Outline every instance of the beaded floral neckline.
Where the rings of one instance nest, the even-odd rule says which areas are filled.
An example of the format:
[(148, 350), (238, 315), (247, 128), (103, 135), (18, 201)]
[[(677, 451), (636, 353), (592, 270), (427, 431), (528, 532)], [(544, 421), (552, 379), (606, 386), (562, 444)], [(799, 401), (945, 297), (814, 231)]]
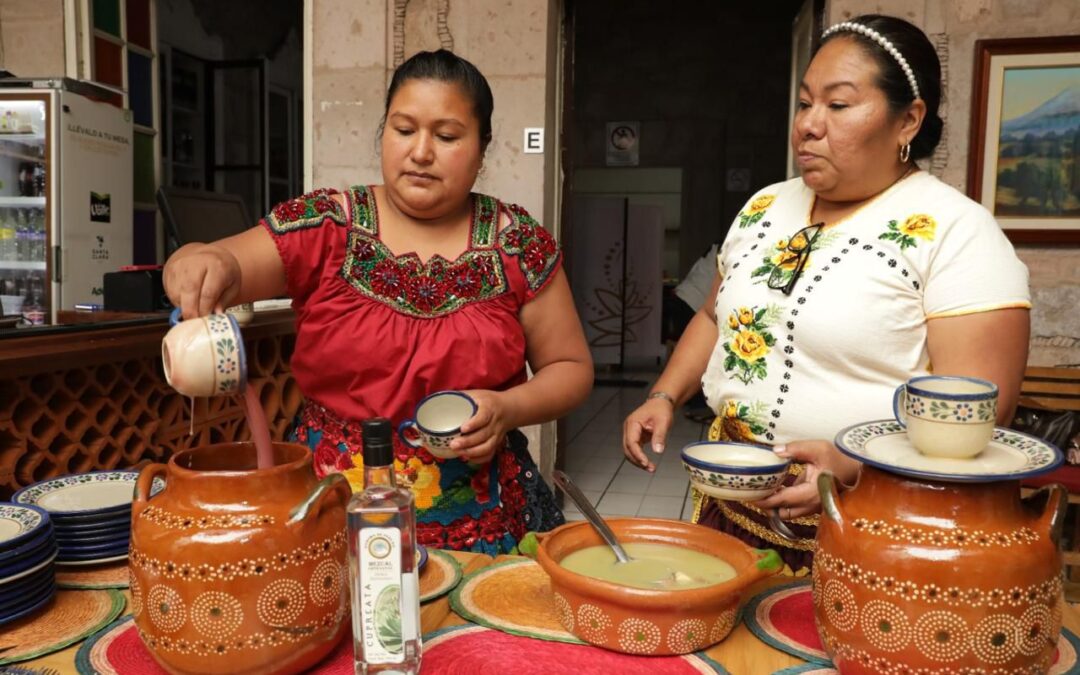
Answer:
[(470, 303), (489, 299), (503, 293), (508, 287), (498, 253), (494, 248), (500, 204), (493, 197), (473, 194), (474, 209), (470, 226), (469, 247), (452, 262), (437, 254), (424, 263), (414, 251), (396, 256), (379, 238), (378, 209), (373, 191), (368, 186), (355, 186), (346, 193), (351, 214), (351, 224), (346, 244), (347, 250), (340, 274), (347, 283), (364, 295), (412, 316), (430, 318), (448, 314)]

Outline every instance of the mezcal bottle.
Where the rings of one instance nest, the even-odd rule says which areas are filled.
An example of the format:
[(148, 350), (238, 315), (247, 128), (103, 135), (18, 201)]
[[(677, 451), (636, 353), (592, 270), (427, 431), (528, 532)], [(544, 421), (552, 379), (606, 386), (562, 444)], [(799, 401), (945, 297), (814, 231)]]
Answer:
[(354, 646), (354, 670), (357, 675), (380, 674), (415, 674), (419, 672), (421, 653), (418, 572), (416, 568), (416, 541), (414, 499), (411, 491), (396, 487), (393, 466), (392, 425), (386, 418), (375, 418), (362, 422), (364, 490), (351, 498), (347, 511)]

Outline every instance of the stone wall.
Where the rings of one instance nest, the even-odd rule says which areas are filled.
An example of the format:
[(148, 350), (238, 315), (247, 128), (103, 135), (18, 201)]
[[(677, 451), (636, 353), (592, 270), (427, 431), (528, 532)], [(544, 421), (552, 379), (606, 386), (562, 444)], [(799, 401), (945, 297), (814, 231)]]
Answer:
[[(935, 160), (934, 173), (963, 192), (966, 188), (975, 40), (981, 39), (1080, 34), (1080, 3), (1075, 0), (873, 0), (827, 0), (826, 24), (830, 25), (860, 14), (877, 13), (899, 16), (923, 28), (935, 42), (946, 61), (947, 79), (945, 97), (946, 138)], [(1032, 346), (1028, 365), (1048, 365), (1080, 364), (1080, 249), (1073, 247), (1052, 248), (1024, 245), (1016, 249), (1029, 268), (1033, 301), (1032, 324)]]
[(2, 47), (0, 54), (0, 67), (18, 76), (35, 78), (65, 75), (64, 28), (64, 0), (0, 0), (0, 43)]

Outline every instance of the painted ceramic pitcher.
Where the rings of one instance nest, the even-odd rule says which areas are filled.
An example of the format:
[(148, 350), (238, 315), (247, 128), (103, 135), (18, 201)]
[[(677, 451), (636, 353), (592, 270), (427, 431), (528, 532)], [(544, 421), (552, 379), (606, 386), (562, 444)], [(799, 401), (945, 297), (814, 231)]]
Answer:
[(813, 592), (816, 620), (823, 644), (841, 673), (1045, 673), (1051, 664), (1061, 625), (1062, 581), (1058, 542), (1066, 505), (1066, 492), (1057, 484), (1021, 501), (1018, 480), (983, 483), (951, 483), (912, 479), (865, 466), (857, 486), (839, 496), (829, 473), (818, 478), (823, 508), (813, 572)]
[[(309, 668), (329, 653), (349, 629), (348, 610), (345, 507), (351, 493), (345, 479), (336, 473), (319, 483), (313, 471), (310, 450), (297, 444), (274, 443), (274, 468), (257, 470), (254, 445), (247, 443), (230, 443), (179, 452), (166, 464), (154, 464), (142, 469), (133, 506), (130, 564), (131, 609), (140, 635), (156, 661), (171, 673), (297, 673)], [(147, 496), (154, 477), (166, 474), (166, 489), (151, 499)]]

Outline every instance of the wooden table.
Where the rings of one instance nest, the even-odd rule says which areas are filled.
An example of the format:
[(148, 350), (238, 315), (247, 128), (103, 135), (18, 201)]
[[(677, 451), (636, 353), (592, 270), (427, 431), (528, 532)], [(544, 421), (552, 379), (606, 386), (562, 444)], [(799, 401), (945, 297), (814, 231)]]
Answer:
[[(706, 651), (706, 655), (723, 665), (730, 673), (741, 675), (767, 675), (788, 667), (804, 664), (805, 662), (778, 650), (757, 639), (744, 623), (740, 623), (724, 641)], [(451, 611), (448, 594), (421, 607), (421, 626), (424, 634), (439, 629), (468, 623)], [(13, 665), (37, 669), (52, 669), (65, 675), (77, 672), (74, 665), (75, 659), (80, 643), (55, 653), (37, 659)], [(493, 563), (521, 559), (514, 556), (500, 556), (494, 559), (487, 555), (450, 551), (451, 555), (461, 564), (464, 574), (469, 574)], [(1073, 606), (1066, 604), (1063, 614), (1063, 624), (1075, 633), (1080, 633), (1080, 613)], [(775, 577), (757, 583), (749, 589), (745, 599), (749, 599), (759, 592), (772, 586), (789, 583), (791, 578)]]

